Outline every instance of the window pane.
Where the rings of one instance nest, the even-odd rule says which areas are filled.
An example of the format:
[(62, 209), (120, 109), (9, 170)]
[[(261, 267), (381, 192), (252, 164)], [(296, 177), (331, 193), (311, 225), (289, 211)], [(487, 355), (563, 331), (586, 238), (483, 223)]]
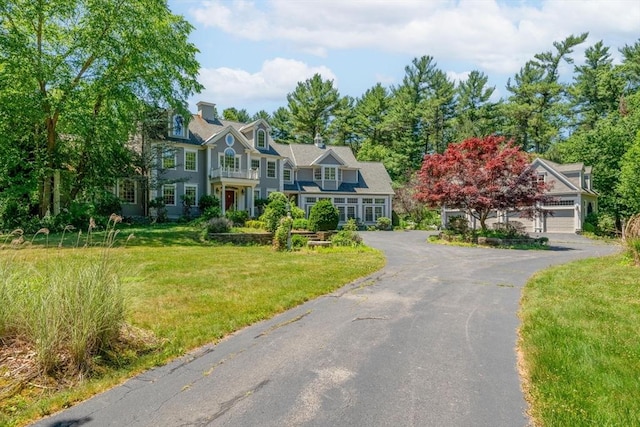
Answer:
[(251, 168), (257, 170), (260, 166), (260, 160), (258, 159), (252, 159), (251, 162)]
[(283, 179), (286, 181), (291, 181), (291, 170), (287, 169), (284, 169), (283, 174)]
[(194, 152), (188, 151), (186, 152), (185, 153), (185, 170), (192, 171), (196, 171), (197, 168), (196, 163), (196, 153)]
[(118, 196), (122, 201), (124, 203), (134, 204), (136, 201), (135, 185), (135, 181), (129, 179), (120, 181), (119, 190), (119, 194)]
[(335, 180), (336, 178), (336, 169), (332, 167), (328, 168), (325, 168), (325, 180)]
[(267, 163), (267, 177), (270, 178), (275, 178), (276, 176), (276, 166), (275, 162), (269, 161)]
[(165, 169), (174, 169), (176, 161), (175, 160), (175, 155), (174, 151), (170, 150), (166, 150), (163, 152), (162, 161), (162, 167)]
[(265, 148), (266, 146), (266, 134), (264, 130), (258, 130), (257, 135), (258, 142), (257, 145), (260, 148)]
[(164, 201), (165, 205), (169, 205), (174, 206), (175, 204), (175, 186), (171, 185), (167, 185), (163, 186), (163, 193)]
[(318, 181), (322, 179), (322, 170), (320, 168), (316, 168), (315, 170), (314, 168), (314, 180), (318, 180)]

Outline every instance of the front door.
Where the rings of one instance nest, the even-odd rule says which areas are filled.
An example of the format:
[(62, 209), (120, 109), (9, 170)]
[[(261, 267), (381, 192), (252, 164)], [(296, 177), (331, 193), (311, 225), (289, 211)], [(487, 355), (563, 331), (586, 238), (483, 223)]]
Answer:
[(225, 211), (234, 210), (235, 208), (235, 190), (225, 190)]

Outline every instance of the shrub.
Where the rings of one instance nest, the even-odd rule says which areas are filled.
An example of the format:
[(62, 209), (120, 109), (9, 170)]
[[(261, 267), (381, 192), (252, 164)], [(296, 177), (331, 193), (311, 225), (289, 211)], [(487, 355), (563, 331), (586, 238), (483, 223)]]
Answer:
[(342, 230), (349, 231), (357, 232), (359, 230), (359, 226), (356, 220), (352, 218), (349, 218), (345, 224), (343, 225)]
[(312, 208), (309, 215), (308, 226), (309, 230), (314, 231), (324, 231), (335, 230), (339, 222), (339, 210), (327, 199), (318, 201)]
[(469, 232), (469, 227), (468, 220), (461, 216), (455, 216), (450, 218), (446, 228), (453, 234), (457, 234), (464, 235)]
[(256, 229), (265, 229), (265, 224), (263, 221), (255, 220), (249, 220), (245, 222), (245, 227)]
[(287, 206), (288, 201), (285, 195), (279, 192), (274, 192), (269, 195), (269, 202), (259, 220), (264, 222), (266, 230), (270, 232), (274, 232), (280, 223), (280, 219), (286, 216)]
[(228, 233), (231, 227), (231, 222), (226, 218), (217, 217), (209, 219), (206, 225), (206, 229), (208, 233)]
[(335, 234), (331, 236), (330, 240), (334, 246), (341, 246), (354, 247), (358, 246), (362, 244), (362, 239), (357, 231), (347, 230), (344, 229), (339, 231)]
[[(220, 200), (216, 197), (212, 195), (207, 195), (205, 194), (200, 197), (198, 202), (198, 206), (200, 210), (201, 214), (204, 214), (208, 209), (213, 207), (220, 209)], [(216, 215), (219, 216), (221, 215)]]
[(292, 205), (291, 208), (291, 215), (294, 220), (297, 219), (303, 219), (305, 218), (305, 214), (304, 210), (294, 205)]
[(390, 218), (386, 217), (379, 217), (376, 222), (376, 228), (379, 230), (389, 230), (391, 226), (392, 221)]
[(164, 201), (164, 197), (157, 197), (149, 202), (149, 208), (155, 210), (154, 220), (156, 222), (162, 223), (167, 221), (167, 212)]
[(292, 225), (293, 221), (292, 219), (287, 217), (283, 217), (280, 221), (279, 225), (274, 233), (273, 244), (274, 249), (281, 251), (287, 249), (287, 242)]
[(300, 230), (306, 230), (308, 227), (308, 220), (303, 218), (293, 219), (293, 229)]
[(640, 214), (636, 214), (629, 219), (626, 224), (624, 228), (624, 242), (632, 256), (636, 265), (640, 265)]
[(249, 217), (248, 212), (240, 210), (230, 210), (225, 213), (225, 217), (232, 222), (234, 226), (240, 226), (238, 227), (244, 226)]
[(295, 234), (293, 235), (292, 236), (292, 247), (295, 248), (299, 248), (306, 247), (309, 239), (307, 237)]

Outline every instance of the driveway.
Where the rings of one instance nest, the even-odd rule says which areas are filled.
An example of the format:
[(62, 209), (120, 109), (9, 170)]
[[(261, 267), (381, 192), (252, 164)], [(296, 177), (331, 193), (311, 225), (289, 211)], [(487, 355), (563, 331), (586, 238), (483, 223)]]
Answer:
[(529, 424), (517, 374), (515, 349), (518, 305), (522, 286), (535, 271), (570, 260), (613, 253), (619, 249), (575, 236), (550, 236), (551, 244), (559, 247), (551, 251), (525, 251), (458, 247), (427, 244), (427, 232), (362, 232), (366, 244), (383, 250), (389, 262), (381, 271), (264, 322), (248, 327), (215, 345), (206, 346), (166, 366), (145, 372), (121, 385), (57, 415), (40, 421), (37, 426), (445, 426), (524, 426)]

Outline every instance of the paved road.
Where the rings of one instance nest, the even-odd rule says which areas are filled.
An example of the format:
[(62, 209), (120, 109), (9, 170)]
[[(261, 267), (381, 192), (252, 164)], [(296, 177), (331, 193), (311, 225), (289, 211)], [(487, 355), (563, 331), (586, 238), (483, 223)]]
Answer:
[(113, 389), (41, 422), (37, 426), (454, 426), (527, 426), (526, 410), (517, 375), (515, 351), (518, 303), (522, 286), (535, 270), (574, 259), (612, 253), (618, 249), (574, 236), (551, 236), (552, 245), (562, 246), (554, 251), (524, 251), (452, 247), (425, 243), (426, 232), (363, 232), (367, 244), (384, 250), (389, 261), (383, 270), (337, 291), (241, 331), (214, 346), (206, 346), (166, 366), (146, 372)]

